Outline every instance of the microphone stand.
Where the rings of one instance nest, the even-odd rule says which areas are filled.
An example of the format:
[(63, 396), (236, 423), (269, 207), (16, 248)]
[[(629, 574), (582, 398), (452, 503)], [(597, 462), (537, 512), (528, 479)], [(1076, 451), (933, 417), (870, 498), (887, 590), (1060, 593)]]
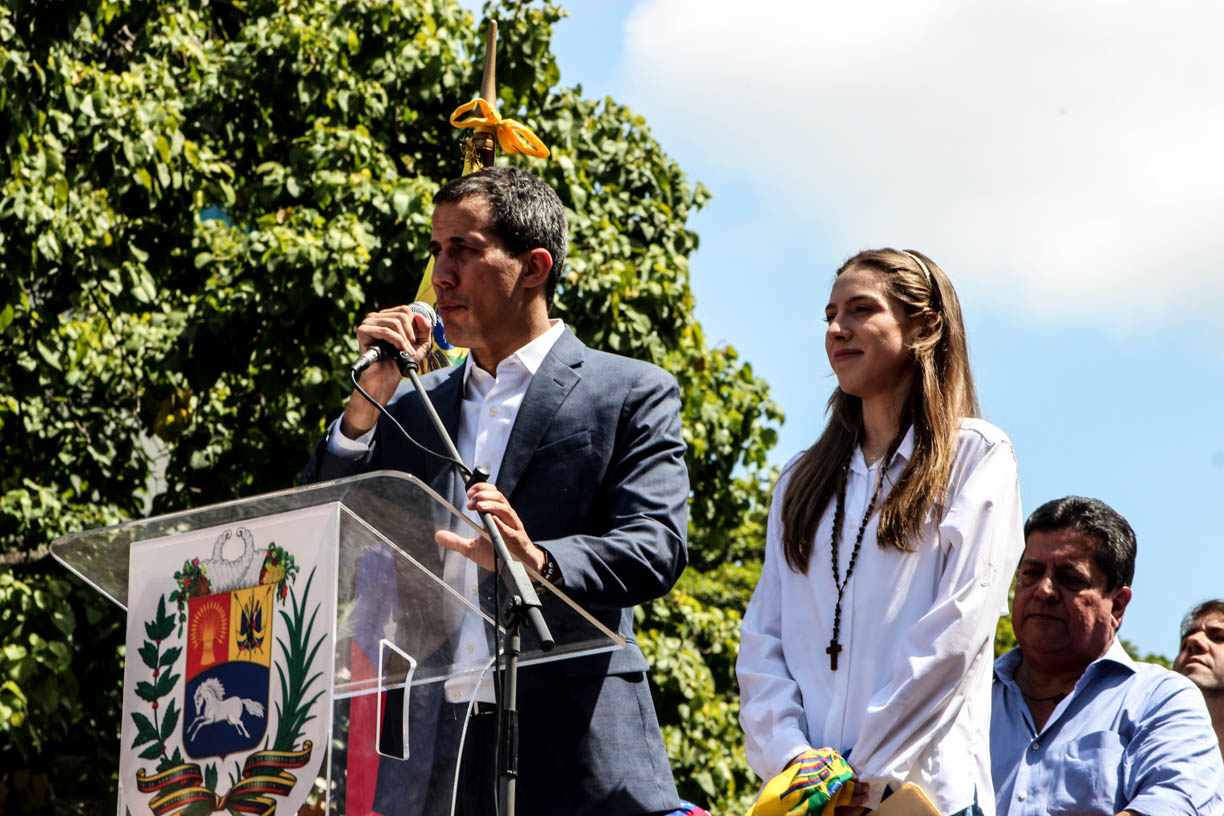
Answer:
[[(514, 816), (518, 758), (517, 672), (521, 645), (520, 628), (524, 618), (529, 621), (539, 640), (541, 650), (549, 651), (556, 645), (541, 612), (541, 603), (523, 564), (512, 556), (491, 514), (486, 511), (478, 511), (482, 523), (493, 545), (496, 567), (498, 560), (502, 564), (501, 577), (505, 579), (509, 593), (505, 607), (495, 609), (496, 626), (507, 633), (502, 658), (502, 693), (497, 696), (497, 713), (502, 739), (498, 746), (499, 815)], [(417, 362), (405, 353), (400, 353), (397, 361), (410, 380), (447, 452), (455, 463), (461, 462), (460, 455), (419, 378)], [(466, 487), (487, 480), (489, 474), (478, 468), (465, 478)]]

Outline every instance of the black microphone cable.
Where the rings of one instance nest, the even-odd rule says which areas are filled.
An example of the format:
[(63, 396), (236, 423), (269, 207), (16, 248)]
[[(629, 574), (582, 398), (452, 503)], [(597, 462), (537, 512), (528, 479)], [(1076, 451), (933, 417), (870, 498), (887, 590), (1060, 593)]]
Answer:
[[(393, 425), (410, 444), (419, 450), (444, 462), (454, 465), (459, 471), (466, 484), (472, 478), (473, 472), (462, 461), (447, 454), (436, 451), (417, 441), (387, 409), (364, 390), (359, 383), (360, 372), (354, 369), (350, 371), (350, 376), (355, 389), (361, 396), (378, 410), (382, 417), (390, 421)], [(411, 364), (415, 368), (415, 361)]]

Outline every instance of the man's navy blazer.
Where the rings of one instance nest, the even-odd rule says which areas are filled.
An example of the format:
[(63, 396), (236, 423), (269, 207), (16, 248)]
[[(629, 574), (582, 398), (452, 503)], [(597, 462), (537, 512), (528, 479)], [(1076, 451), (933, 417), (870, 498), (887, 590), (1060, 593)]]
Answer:
[[(520, 669), (519, 702), (521, 730), (518, 807), (522, 813), (571, 815), (587, 808), (606, 814), (653, 813), (679, 807), (645, 676), (648, 667), (633, 634), (633, 606), (667, 594), (687, 564), (686, 543), (688, 480), (679, 415), (679, 391), (674, 378), (654, 365), (589, 349), (566, 328), (531, 380), (516, 418), (495, 484), (516, 510), (530, 539), (550, 552), (561, 570), (560, 589), (606, 625), (626, 636), (626, 649)], [(333, 457), (322, 439), (302, 478), (304, 484), (386, 468), (413, 473), (448, 499), (452, 494), (453, 468), (413, 447), (383, 418), (369, 454), (361, 460)], [(452, 438), (457, 436), (464, 368), (457, 366), (421, 377)], [(444, 450), (410, 383), (403, 383), (387, 407), (414, 439), (436, 450)]]

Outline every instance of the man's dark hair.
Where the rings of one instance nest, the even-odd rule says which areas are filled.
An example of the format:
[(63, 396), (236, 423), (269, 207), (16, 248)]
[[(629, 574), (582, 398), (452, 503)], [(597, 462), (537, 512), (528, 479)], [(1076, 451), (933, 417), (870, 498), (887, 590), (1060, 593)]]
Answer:
[(501, 166), (484, 169), (452, 180), (439, 189), (433, 199), (434, 204), (455, 203), (471, 196), (482, 196), (490, 203), (493, 219), (492, 229), (511, 254), (517, 255), (540, 246), (551, 254), (553, 265), (546, 284), (546, 302), (551, 306), (555, 289), (567, 256), (568, 230), (564, 208), (555, 191), (548, 185), (529, 173), (514, 167)]
[(1076, 496), (1070, 496), (1045, 503), (1030, 515), (1024, 526), (1025, 540), (1035, 531), (1047, 532), (1062, 529), (1073, 529), (1089, 536), (1096, 541), (1094, 561), (1107, 578), (1107, 591), (1130, 585), (1133, 579), (1137, 546), (1134, 531), (1124, 517), (1100, 500)]
[(1214, 599), (1205, 601), (1192, 609), (1182, 621), (1180, 633), (1180, 640), (1184, 640), (1191, 626), (1203, 617), (1212, 614), (1224, 616), (1224, 599)]

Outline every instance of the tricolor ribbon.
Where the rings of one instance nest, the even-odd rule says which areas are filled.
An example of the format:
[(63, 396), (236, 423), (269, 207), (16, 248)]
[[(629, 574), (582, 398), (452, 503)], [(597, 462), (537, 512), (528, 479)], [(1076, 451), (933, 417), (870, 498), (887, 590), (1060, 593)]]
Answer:
[(215, 792), (203, 785), (203, 776), (200, 766), (194, 763), (183, 764), (148, 777), (143, 769), (137, 771), (137, 787), (143, 793), (164, 792), (150, 800), (149, 805), (155, 816), (180, 813), (189, 806), (198, 802), (208, 802), (212, 812), (234, 810), (266, 816), (274, 816), (277, 802), (264, 794), (270, 794), (283, 797), (289, 795), (296, 782), (295, 776), (284, 769), (302, 767), (309, 762), (313, 743), (306, 739), (301, 750), (295, 751), (264, 750), (251, 754), (244, 763), (242, 779), (235, 783), (224, 797), (218, 797)]

